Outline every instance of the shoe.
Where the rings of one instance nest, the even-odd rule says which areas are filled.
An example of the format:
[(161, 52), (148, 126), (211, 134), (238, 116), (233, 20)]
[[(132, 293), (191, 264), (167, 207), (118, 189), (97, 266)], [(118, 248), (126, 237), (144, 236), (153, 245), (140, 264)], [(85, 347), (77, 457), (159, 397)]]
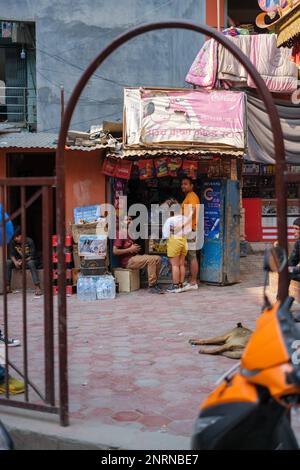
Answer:
[(179, 285), (172, 284), (171, 287), (170, 285), (166, 291), (168, 293), (178, 293), (182, 292), (182, 288), (179, 287)]
[(198, 284), (192, 284), (188, 283), (184, 285), (183, 284), (182, 292), (185, 292), (194, 290), (198, 290), (199, 288)]
[(35, 298), (40, 298), (42, 295), (42, 289), (41, 291), (40, 287), (36, 287), (35, 290)]
[(13, 292), (10, 286), (7, 286), (6, 291), (7, 295), (8, 294)]
[(1, 329), (0, 331), (0, 344), (6, 344), (7, 342), (8, 347), (15, 347), (20, 346), (20, 341), (16, 339), (12, 338), (6, 340), (4, 334), (3, 336)]
[[(8, 386), (10, 394), (15, 395), (19, 394), (24, 393), (25, 387), (24, 382), (16, 379), (12, 377), (9, 377), (9, 381)], [(3, 384), (0, 384), (0, 394), (5, 394), (6, 392), (6, 388), (5, 383), (1, 383)]]
[(164, 294), (165, 292), (157, 285), (153, 286), (150, 286), (148, 290), (150, 292), (148, 293), (155, 294)]

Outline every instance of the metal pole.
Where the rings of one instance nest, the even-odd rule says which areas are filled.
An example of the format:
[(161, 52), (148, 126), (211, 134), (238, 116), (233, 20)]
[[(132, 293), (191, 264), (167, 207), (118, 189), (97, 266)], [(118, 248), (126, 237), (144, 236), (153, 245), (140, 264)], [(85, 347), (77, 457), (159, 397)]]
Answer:
[[(6, 186), (1, 185), (0, 190), (1, 190), (0, 199), (0, 203), (2, 206), (2, 261), (3, 291), (3, 300), (4, 322), (4, 332), (5, 338), (9, 338), (8, 327), (8, 308), (7, 289), (8, 285), (7, 272), (6, 263), (7, 265), (6, 229), (6, 222), (5, 218), (6, 208), (6, 196), (5, 192)], [(7, 341), (5, 341), (5, 396), (8, 401), (10, 399), (9, 382), (9, 350)]]
[(42, 189), (42, 196), (43, 218), (42, 224), (43, 242), (44, 291), (44, 330), (45, 352), (45, 401), (54, 407), (55, 404), (55, 393), (54, 352), (54, 331), (52, 281), (51, 245), (53, 213), (52, 202), (52, 188), (44, 186)]
[(68, 352), (67, 339), (67, 314), (66, 291), (66, 278), (65, 273), (66, 269), (65, 252), (65, 240), (66, 236), (65, 221), (65, 157), (64, 153), (65, 149), (65, 143), (62, 148), (58, 145), (56, 156), (56, 214), (58, 247), (57, 245), (58, 263), (58, 319), (59, 363), (59, 383), (60, 421), (62, 426), (68, 426), (69, 422), (68, 381), (68, 365), (67, 356)]
[(22, 244), (22, 294), (23, 316), (23, 361), (24, 373), (25, 395), (25, 399), (28, 403), (29, 399), (28, 380), (28, 346), (27, 323), (27, 293), (26, 270), (26, 255), (25, 251), (26, 237), (27, 228), (26, 217), (26, 188), (23, 186), (21, 186), (21, 222)]
[(63, 84), (62, 84), (60, 89), (61, 91), (61, 122), (62, 124), (64, 114), (65, 104), (64, 86)]

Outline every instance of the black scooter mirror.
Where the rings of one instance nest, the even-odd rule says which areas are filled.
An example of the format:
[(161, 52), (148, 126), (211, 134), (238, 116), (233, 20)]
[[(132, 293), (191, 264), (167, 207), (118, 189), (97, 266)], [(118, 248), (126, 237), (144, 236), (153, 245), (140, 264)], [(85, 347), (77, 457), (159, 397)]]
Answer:
[(264, 261), (264, 270), (268, 272), (272, 272), (281, 273), (285, 267), (287, 263), (287, 256), (285, 250), (283, 249), (279, 246), (275, 246), (270, 249), (266, 251)]

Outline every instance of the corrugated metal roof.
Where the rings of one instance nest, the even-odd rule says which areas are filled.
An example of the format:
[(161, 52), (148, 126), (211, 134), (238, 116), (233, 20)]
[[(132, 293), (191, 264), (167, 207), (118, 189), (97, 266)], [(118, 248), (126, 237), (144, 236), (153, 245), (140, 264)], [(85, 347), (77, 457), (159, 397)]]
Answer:
[(0, 132), (8, 132), (13, 131), (18, 132), (22, 129), (26, 128), (26, 127), (25, 123), (15, 123), (5, 122), (1, 122), (0, 125)]
[(118, 152), (116, 151), (107, 151), (107, 157), (121, 158), (140, 157), (154, 156), (165, 155), (172, 155), (185, 156), (189, 155), (194, 156), (203, 156), (207, 155), (226, 156), (243, 157), (245, 152), (243, 150), (223, 149), (212, 148), (206, 149), (194, 148), (181, 150), (172, 148), (163, 149), (161, 148), (159, 149), (124, 149)]
[[(24, 132), (17, 133), (0, 134), (0, 148), (5, 149), (15, 148), (20, 149), (39, 149), (56, 150), (57, 146), (58, 135), (57, 134), (41, 132), (36, 133)], [(108, 148), (108, 145), (98, 144), (93, 146), (79, 146), (71, 145), (67, 147), (73, 150), (91, 151), (99, 149)]]

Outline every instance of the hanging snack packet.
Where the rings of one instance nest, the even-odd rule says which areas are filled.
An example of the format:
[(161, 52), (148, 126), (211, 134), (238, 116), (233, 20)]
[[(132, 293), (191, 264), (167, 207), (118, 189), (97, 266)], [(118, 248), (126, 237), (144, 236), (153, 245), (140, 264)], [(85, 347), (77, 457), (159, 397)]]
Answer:
[(173, 177), (177, 177), (179, 171), (182, 165), (182, 159), (179, 157), (172, 157), (168, 159), (168, 168), (169, 176)]
[(193, 179), (197, 179), (198, 173), (198, 161), (188, 160), (184, 160), (183, 163), (182, 168), (184, 175), (185, 175)]
[(168, 162), (167, 158), (163, 157), (165, 158), (158, 158), (155, 162), (156, 171), (156, 175), (158, 178), (165, 177), (169, 176)]
[(139, 176), (140, 180), (145, 180), (153, 177), (153, 161), (149, 159), (147, 160), (141, 160), (138, 162), (139, 172)]
[(115, 175), (113, 175), (117, 178), (129, 180), (131, 176), (132, 167), (132, 163), (133, 162), (124, 160), (119, 162), (118, 162), (116, 166)]

